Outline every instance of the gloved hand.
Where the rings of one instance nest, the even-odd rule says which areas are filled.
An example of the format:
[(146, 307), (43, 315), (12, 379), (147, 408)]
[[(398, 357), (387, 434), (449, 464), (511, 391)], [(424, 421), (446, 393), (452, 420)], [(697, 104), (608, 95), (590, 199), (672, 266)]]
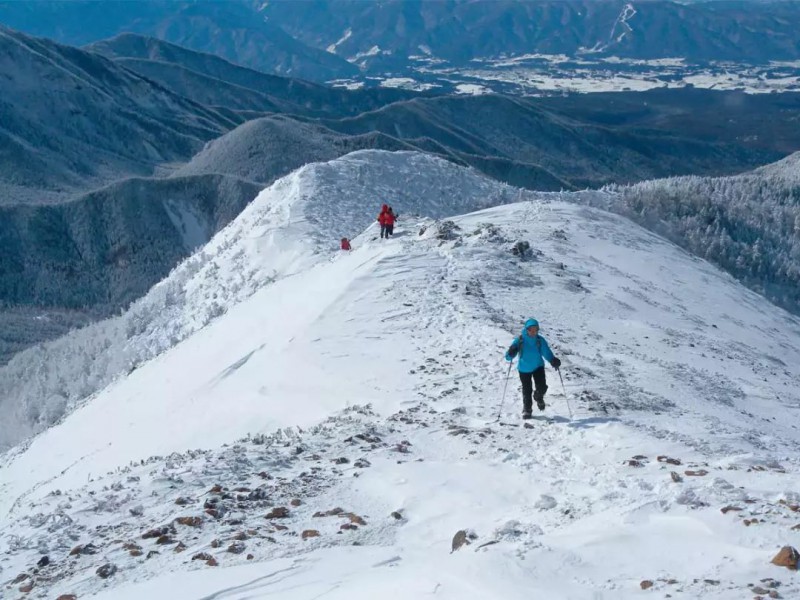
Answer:
[(552, 367), (557, 370), (560, 368), (561, 364), (560, 358), (554, 357), (552, 361), (551, 362)]
[(505, 356), (505, 360), (508, 362), (513, 362), (513, 357), (512, 357), (507, 354)]

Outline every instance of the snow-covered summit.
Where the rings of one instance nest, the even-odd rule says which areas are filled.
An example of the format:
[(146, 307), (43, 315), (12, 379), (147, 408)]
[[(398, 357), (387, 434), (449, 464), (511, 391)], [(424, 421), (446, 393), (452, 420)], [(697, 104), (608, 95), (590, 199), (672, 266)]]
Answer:
[[(800, 590), (788, 572), (768, 562), (781, 546), (792, 543), (798, 497), (800, 323), (711, 266), (618, 216), (560, 201), (558, 195), (527, 197), (443, 162), (414, 155), (395, 157), (369, 152), (304, 169), (278, 182), (203, 251), (218, 265), (202, 275), (205, 263), (183, 280), (187, 297), (202, 307), (216, 293), (225, 310), (105, 388), (49, 430), (5, 456), (0, 471), (0, 580), (14, 593), (32, 579), (43, 598), (69, 592), (105, 600), (135, 598), (256, 598), (492, 598), (635, 598), (651, 583), (654, 592), (708, 598), (737, 598), (756, 583), (789, 598)], [(546, 418), (520, 426), (519, 384), (513, 373), (503, 401), (507, 367), (502, 354), (528, 316), (535, 316), (563, 365), (564, 387), (549, 368)], [(387, 200), (401, 215), (394, 239), (380, 240), (372, 224), (374, 207)], [(233, 291), (245, 265), (248, 281), (261, 282), (248, 293)], [(520, 198), (518, 202), (444, 219), (448, 215)], [(336, 239), (354, 235), (352, 252), (337, 251)], [(51, 563), (33, 572), (42, 555)]]

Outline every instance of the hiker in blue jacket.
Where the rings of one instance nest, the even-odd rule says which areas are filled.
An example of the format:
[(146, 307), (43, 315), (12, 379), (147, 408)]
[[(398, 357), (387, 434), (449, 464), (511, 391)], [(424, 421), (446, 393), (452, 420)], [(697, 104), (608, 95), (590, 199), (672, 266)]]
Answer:
[[(514, 340), (505, 355), (505, 359), (511, 363), (517, 355), (519, 356), (518, 369), (523, 391), (523, 419), (531, 418), (532, 406), (532, 395), (540, 411), (545, 409), (544, 397), (547, 390), (544, 361), (548, 361), (554, 369), (558, 370), (561, 364), (560, 360), (554, 356), (546, 340), (539, 333), (539, 322), (532, 318), (526, 321), (521, 335)], [(535, 391), (532, 390), (535, 382)]]

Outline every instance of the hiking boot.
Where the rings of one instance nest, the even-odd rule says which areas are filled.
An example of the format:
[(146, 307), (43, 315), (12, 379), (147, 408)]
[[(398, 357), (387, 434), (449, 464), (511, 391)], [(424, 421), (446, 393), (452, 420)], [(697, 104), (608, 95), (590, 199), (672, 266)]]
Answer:
[(546, 406), (544, 400), (542, 399), (537, 399), (537, 406), (541, 412), (542, 411), (545, 410)]
[(523, 411), (522, 416), (523, 419), (531, 419), (532, 417), (532, 412), (530, 411)]

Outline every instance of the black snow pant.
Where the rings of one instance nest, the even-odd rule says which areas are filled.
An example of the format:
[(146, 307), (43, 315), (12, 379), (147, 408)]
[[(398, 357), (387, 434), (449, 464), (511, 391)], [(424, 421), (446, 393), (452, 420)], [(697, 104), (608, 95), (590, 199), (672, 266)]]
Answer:
[[(532, 397), (536, 400), (538, 408), (544, 410), (544, 396), (548, 388), (546, 381), (545, 368), (543, 366), (530, 373), (519, 372), (519, 374), (522, 385), (523, 393), (523, 408), (525, 412), (532, 412)], [(535, 393), (533, 388), (535, 383)]]
[(385, 237), (388, 238), (390, 233), (390, 227), (391, 226), (382, 224), (381, 227), (380, 237), (383, 238)]

